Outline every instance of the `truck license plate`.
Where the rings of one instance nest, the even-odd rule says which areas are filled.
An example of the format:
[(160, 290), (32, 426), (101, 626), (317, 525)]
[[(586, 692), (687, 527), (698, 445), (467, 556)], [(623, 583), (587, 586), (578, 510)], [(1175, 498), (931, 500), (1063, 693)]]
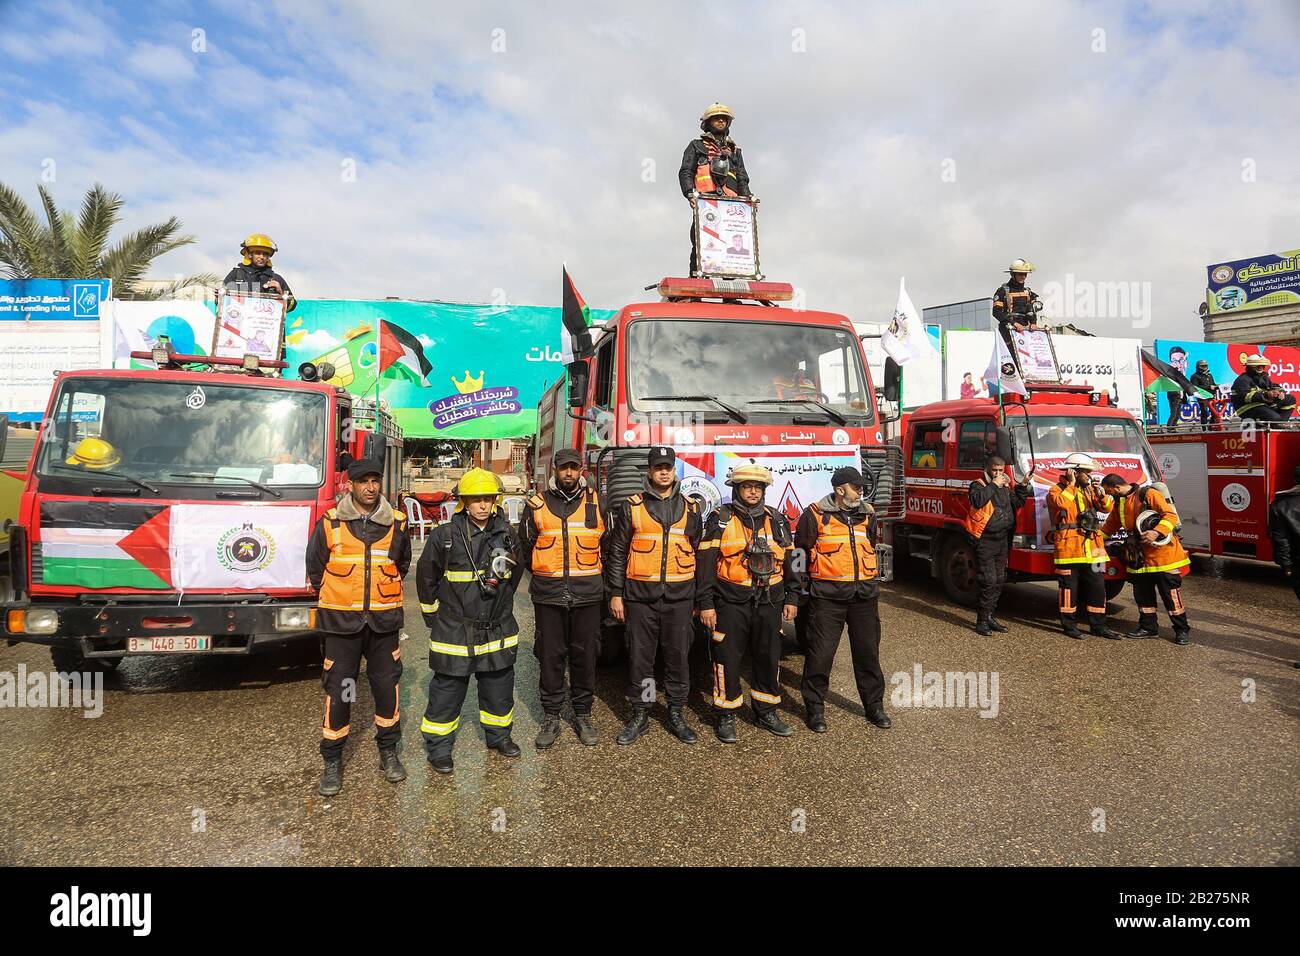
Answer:
[(212, 638), (210, 635), (176, 635), (172, 636), (128, 637), (127, 649), (128, 653), (184, 653), (210, 651)]

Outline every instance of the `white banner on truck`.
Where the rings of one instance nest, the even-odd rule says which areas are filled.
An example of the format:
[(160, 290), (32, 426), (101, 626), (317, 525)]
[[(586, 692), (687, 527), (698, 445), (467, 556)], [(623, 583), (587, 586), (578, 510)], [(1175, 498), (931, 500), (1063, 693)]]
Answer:
[(113, 368), (153, 368), (152, 361), (131, 359), (130, 353), (134, 351), (150, 351), (166, 338), (177, 353), (185, 355), (209, 355), (213, 341), (216, 317), (210, 307), (203, 302), (193, 300), (115, 301), (110, 302), (114, 343)]
[(251, 590), (304, 588), (307, 584), (305, 554), (310, 530), (311, 508), (298, 506), (181, 504), (172, 506), (170, 517), (170, 555), (174, 584), (178, 589), (219, 588)]

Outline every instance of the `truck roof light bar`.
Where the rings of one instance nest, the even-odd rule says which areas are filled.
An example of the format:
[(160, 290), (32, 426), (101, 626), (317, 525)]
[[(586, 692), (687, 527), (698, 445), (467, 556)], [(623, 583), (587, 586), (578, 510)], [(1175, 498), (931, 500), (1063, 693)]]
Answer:
[(666, 299), (689, 299), (716, 298), (765, 302), (789, 301), (793, 299), (794, 291), (792, 284), (741, 279), (665, 277), (658, 284), (659, 294)]
[(251, 353), (238, 358), (218, 356), (177, 354), (163, 347), (158, 347), (148, 351), (134, 351), (130, 353), (131, 358), (153, 362), (160, 368), (176, 368), (183, 365), (196, 364), (215, 366), (237, 367), (246, 371), (259, 371), (263, 369), (285, 369), (289, 365), (286, 361), (268, 360)]

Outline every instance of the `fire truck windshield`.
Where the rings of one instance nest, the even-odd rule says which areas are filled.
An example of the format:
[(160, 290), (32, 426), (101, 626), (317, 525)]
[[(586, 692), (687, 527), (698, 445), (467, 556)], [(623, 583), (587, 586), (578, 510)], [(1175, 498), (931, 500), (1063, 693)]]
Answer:
[(66, 379), (55, 401), (53, 419), (47, 424), (37, 462), (38, 475), (76, 481), (81, 475), (93, 481), (115, 476), (136, 482), (244, 486), (249, 484), (319, 486), (324, 478), (327, 400), (322, 394), (249, 386), (212, 385), (196, 380), (168, 381), (91, 377)]
[(1024, 420), (1010, 416), (1008, 420), (1022, 471), (1027, 467), (1030, 447), (1036, 458), (1067, 455), (1076, 451), (1095, 456), (1119, 455), (1140, 457), (1150, 474), (1156, 474), (1145, 438), (1134, 422), (1126, 418), (1095, 417), (1045, 416), (1033, 415), (1029, 421), (1032, 429), (1032, 444), (1029, 440)]
[[(855, 425), (869, 424), (875, 413), (856, 338), (850, 331), (823, 326), (725, 320), (640, 319), (629, 324), (627, 349), (628, 397), (632, 409), (640, 412), (681, 411), (685, 401), (649, 400), (661, 396), (710, 396), (753, 417), (759, 415), (849, 417)], [(717, 409), (713, 402), (700, 401), (700, 409)], [(825, 405), (836, 414), (829, 415), (816, 404)]]

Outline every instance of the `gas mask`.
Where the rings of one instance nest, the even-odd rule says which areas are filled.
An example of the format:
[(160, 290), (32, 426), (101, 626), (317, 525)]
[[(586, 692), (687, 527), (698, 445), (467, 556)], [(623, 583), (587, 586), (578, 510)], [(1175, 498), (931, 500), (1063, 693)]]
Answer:
[(770, 579), (776, 571), (776, 554), (765, 536), (760, 534), (755, 534), (747, 546), (744, 555), (745, 564), (753, 577), (757, 586), (764, 587), (768, 586)]

